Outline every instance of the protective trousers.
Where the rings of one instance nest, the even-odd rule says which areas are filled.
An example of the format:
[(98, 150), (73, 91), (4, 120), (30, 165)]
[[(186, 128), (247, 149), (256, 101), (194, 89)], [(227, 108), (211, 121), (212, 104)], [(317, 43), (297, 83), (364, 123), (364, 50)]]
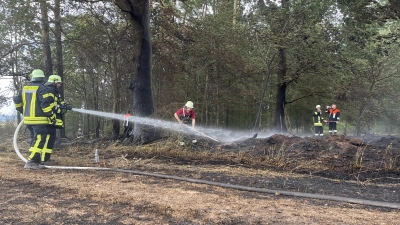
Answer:
[(31, 147), (34, 142), (34, 132), (32, 126), (33, 125), (26, 125), (26, 126), (30, 133), (30, 145)]
[(34, 138), (32, 142), (31, 146), (29, 150), (30, 154), (28, 158), (28, 160), (34, 161), (36, 163), (47, 161), (50, 159), (56, 138), (56, 130), (55, 126), (47, 125), (32, 125), (32, 126), (34, 133)]
[(332, 131), (334, 135), (335, 134), (337, 133), (337, 127), (336, 129), (337, 124), (336, 120), (335, 122), (329, 122), (329, 134), (332, 134)]
[(124, 131), (123, 132), (124, 138), (127, 137), (131, 136), (130, 135), (131, 130), (132, 130), (130, 126), (124, 126)]
[(321, 126), (315, 126), (315, 134), (316, 138), (318, 136), (323, 136), (323, 127)]

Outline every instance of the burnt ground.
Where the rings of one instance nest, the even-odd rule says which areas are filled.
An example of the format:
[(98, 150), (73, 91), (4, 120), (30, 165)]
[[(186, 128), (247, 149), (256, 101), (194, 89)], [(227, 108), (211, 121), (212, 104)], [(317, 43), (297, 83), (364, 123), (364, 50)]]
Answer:
[[(86, 170), (61, 170), (49, 169), (38, 171), (27, 171), (22, 169), (24, 164), (13, 151), (10, 137), (0, 147), (0, 193), (0, 224), (322, 224), (397, 224), (399, 209), (386, 208), (332, 201), (311, 199), (242, 191), (206, 185), (117, 172)], [(86, 139), (62, 140), (58, 143), (53, 157), (62, 166), (118, 168), (213, 181), (246, 186), (288, 191), (322, 194), (389, 202), (400, 203), (400, 137), (371, 137), (362, 139), (333, 136), (322, 138), (302, 138), (294, 136), (275, 135), (268, 138), (258, 138), (229, 143), (217, 143), (200, 139), (196, 145), (186, 146), (179, 146), (174, 138), (161, 140), (142, 146), (127, 145), (122, 141), (98, 140)], [(95, 148), (100, 151), (100, 162), (94, 165), (93, 160)], [(20, 148), (25, 148), (22, 139)]]

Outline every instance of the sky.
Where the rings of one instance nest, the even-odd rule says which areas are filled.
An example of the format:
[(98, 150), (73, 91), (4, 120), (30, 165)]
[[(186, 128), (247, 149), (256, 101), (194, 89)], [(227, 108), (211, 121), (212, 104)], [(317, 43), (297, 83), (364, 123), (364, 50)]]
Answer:
[(16, 111), (14, 106), (12, 102), (12, 97), (13, 93), (5, 90), (11, 84), (12, 80), (8, 78), (6, 78), (0, 77), (0, 93), (1, 95), (5, 95), (9, 98), (9, 102), (5, 105), (1, 107), (0, 108), (0, 115), (7, 115), (7, 116), (11, 115), (15, 115)]
[(3, 92), (5, 89), (7, 87), (11, 84), (12, 80), (12, 78), (0, 77), (0, 92)]

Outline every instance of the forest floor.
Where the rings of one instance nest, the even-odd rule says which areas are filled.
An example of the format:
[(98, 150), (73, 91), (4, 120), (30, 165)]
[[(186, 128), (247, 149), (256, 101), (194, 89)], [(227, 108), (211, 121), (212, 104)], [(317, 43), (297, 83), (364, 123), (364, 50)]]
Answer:
[[(325, 200), (321, 200), (236, 190), (214, 186), (113, 171), (62, 169), (47, 169), (36, 171), (28, 171), (23, 169), (24, 164), (13, 150), (11, 137), (3, 137), (0, 146), (0, 224), (398, 224), (400, 210), (396, 209)], [(275, 190), (313, 193), (388, 202), (400, 203), (400, 137), (371, 137), (367, 139), (346, 138), (342, 136), (333, 136), (321, 138), (275, 135), (267, 138), (255, 138), (223, 144), (200, 140), (196, 145), (180, 146), (175, 139), (161, 140), (141, 146), (126, 145), (119, 141), (86, 139), (62, 140), (58, 142), (52, 158), (57, 161), (59, 166), (115, 168), (170, 175)], [(26, 155), (26, 140), (20, 139), (19, 144), (22, 154)], [(99, 151), (100, 159), (99, 163), (93, 163), (95, 148)]]

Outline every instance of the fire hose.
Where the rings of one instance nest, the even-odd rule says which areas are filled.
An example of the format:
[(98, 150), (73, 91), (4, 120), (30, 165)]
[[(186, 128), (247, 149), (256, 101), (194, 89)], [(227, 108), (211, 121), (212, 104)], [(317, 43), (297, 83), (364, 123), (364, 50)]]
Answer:
[(201, 132), (194, 128), (192, 128), (189, 126), (185, 124), (182, 124), (185, 126), (190, 129), (190, 130), (195, 132), (201, 135), (217, 142), (219, 142), (218, 140), (212, 137), (205, 134), (206, 133)]
[[(329, 195), (318, 194), (299, 192), (295, 192), (262, 188), (258, 188), (224, 183), (198, 179), (195, 179), (170, 175), (159, 174), (140, 171), (121, 169), (114, 168), (96, 167), (82, 167), (60, 166), (45, 166), (45, 168), (54, 169), (84, 170), (108, 171), (129, 173), (139, 175), (155, 177), (165, 179), (170, 179), (193, 183), (211, 185), (225, 188), (229, 188), (238, 190), (272, 194), (298, 197), (307, 198), (311, 198), (315, 199), (336, 201), (357, 204), (391, 208), (396, 209), (400, 209), (400, 203), (386, 202), (352, 198)], [(17, 127), (15, 131), (14, 136), (13, 143), (14, 149), (17, 154), (22, 161), (27, 162), (27, 159), (20, 153), (17, 142), (18, 138), (18, 134), (23, 124), (23, 119)]]

